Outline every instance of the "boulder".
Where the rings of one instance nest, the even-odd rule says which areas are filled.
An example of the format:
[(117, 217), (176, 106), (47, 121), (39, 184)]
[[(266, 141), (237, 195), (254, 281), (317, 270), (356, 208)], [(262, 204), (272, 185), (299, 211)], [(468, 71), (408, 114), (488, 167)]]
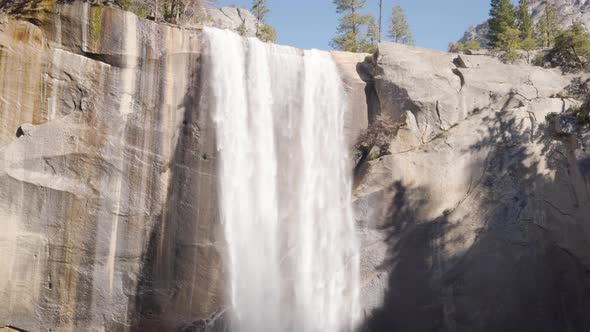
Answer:
[(234, 7), (220, 7), (222, 8), (207, 7), (205, 10), (205, 25), (207, 25), (222, 29), (229, 29), (241, 33), (245, 36), (250, 37), (254, 37), (256, 34), (256, 25), (257, 19), (253, 14), (244, 8)]
[(380, 43), (376, 60), (375, 87), (381, 107), (381, 112), (397, 120), (408, 111), (415, 117), (418, 131), (414, 133), (420, 141), (427, 142), (471, 115), (485, 109), (505, 109), (520, 105), (529, 100), (541, 98), (549, 98), (558, 94), (569, 84), (572, 78), (568, 76), (563, 76), (558, 70), (548, 70), (523, 64), (513, 65), (505, 65), (495, 58), (477, 55), (459, 55), (435, 51), (394, 43)]

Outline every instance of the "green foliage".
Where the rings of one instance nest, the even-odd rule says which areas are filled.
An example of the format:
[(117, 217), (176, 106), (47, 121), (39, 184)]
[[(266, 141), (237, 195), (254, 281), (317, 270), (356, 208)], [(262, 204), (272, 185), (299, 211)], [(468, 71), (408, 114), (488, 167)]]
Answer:
[(586, 96), (585, 100), (580, 106), (572, 107), (568, 110), (571, 114), (575, 116), (578, 122), (583, 125), (590, 125), (590, 96)]
[(331, 42), (332, 47), (339, 50), (354, 52), (363, 52), (367, 41), (366, 34), (363, 36), (363, 30), (367, 31), (367, 26), (370, 22), (371, 16), (362, 14), (360, 12), (365, 6), (366, 0), (333, 0), (333, 2), (336, 6), (336, 12), (341, 15), (337, 31), (337, 35)]
[(361, 39), (359, 47), (359, 52), (370, 53), (374, 53), (377, 49), (377, 45), (379, 41), (379, 28), (377, 25), (375, 18), (371, 15), (369, 15), (368, 18), (366, 32), (366, 37)]
[(527, 37), (529, 38), (526, 38), (520, 42), (520, 49), (521, 49), (527, 52), (527, 63), (531, 64), (531, 51), (537, 49), (538, 45), (537, 40), (531, 37)]
[(471, 50), (476, 51), (481, 49), (481, 46), (479, 42), (475, 40), (471, 40), (463, 44), (459, 42), (455, 43), (449, 43), (448, 51), (452, 53), (462, 53), (466, 51)]
[(537, 24), (538, 38), (540, 44), (544, 47), (551, 47), (552, 44), (556, 36), (559, 32), (559, 19), (557, 10), (554, 6), (550, 4), (546, 4), (543, 15)]
[(562, 67), (566, 69), (588, 69), (590, 61), (590, 35), (580, 23), (574, 23), (568, 30), (560, 32), (555, 38), (554, 46), (549, 53), (552, 61), (554, 65)]
[(453, 53), (462, 53), (465, 49), (465, 44), (458, 42), (456, 43), (449, 43), (448, 46), (448, 52)]
[(519, 49), (520, 45), (520, 30), (513, 28), (507, 28), (498, 36), (498, 40), (496, 44), (496, 47), (501, 50), (506, 52), (513, 51)]
[(166, 1), (163, 1), (159, 13), (164, 20), (168, 22), (170, 22), (169, 18), (173, 17), (171, 10), (171, 7), (167, 5)]
[(465, 43), (464, 48), (467, 50), (474, 50), (476, 51), (481, 49), (481, 46), (479, 42), (475, 40), (470, 40)]
[(574, 112), (574, 114), (579, 122), (583, 124), (590, 124), (590, 103), (586, 102), (581, 107), (577, 108)]
[(415, 43), (414, 38), (411, 32), (410, 33), (410, 28), (403, 10), (400, 6), (394, 6), (392, 12), (389, 28), (389, 36), (391, 40), (397, 43), (412, 45)]
[(216, 1), (214, 0), (159, 0), (155, 1), (133, 0), (134, 1), (150, 4), (148, 12), (158, 20), (162, 18), (167, 22), (175, 24), (179, 24), (189, 22), (196, 23), (204, 21), (207, 17), (203, 7), (211, 5)]
[(501, 35), (508, 29), (512, 29), (516, 27), (516, 17), (514, 8), (510, 1), (511, 0), (491, 0), (490, 19), (488, 20), (489, 28), (487, 37), (488, 37), (490, 46), (495, 48), (499, 47)]
[(520, 42), (520, 49), (529, 52), (537, 48), (538, 47), (538, 43), (537, 40), (531, 37), (525, 39)]
[(143, 18), (147, 17), (148, 13), (148, 9), (149, 3), (139, 2), (140, 1), (124, 0), (119, 0), (117, 1), (116, 1), (122, 9), (133, 13), (139, 17)]
[(520, 37), (523, 41), (528, 39), (532, 39), (534, 36), (533, 20), (532, 19), (529, 11), (528, 0), (520, 0), (517, 12), (517, 16), (518, 28), (520, 32)]
[(516, 51), (520, 46), (520, 30), (513, 28), (508, 28), (498, 36), (497, 48), (505, 52), (501, 57), (504, 61), (511, 62), (517, 61), (519, 57)]
[[(269, 10), (266, 5), (266, 0), (253, 0), (251, 10), (257, 20), (256, 25), (256, 30), (255, 34), (257, 38), (264, 42), (270, 42), (274, 43), (277, 39), (277, 35), (276, 31), (272, 26), (265, 24), (266, 17), (269, 12)], [(245, 35), (245, 28), (243, 22), (238, 31), (242, 36)]]
[(545, 52), (541, 51), (540, 50), (535, 56), (532, 61), (532, 64), (536, 66), (545, 67), (546, 65), (546, 56)]
[(400, 127), (400, 123), (396, 121), (393, 121), (388, 117), (381, 115), (377, 115), (375, 119), (364, 132), (360, 134), (355, 148), (358, 153), (355, 153), (360, 160), (368, 161), (377, 159), (382, 156), (390, 154), (390, 150), (391, 141), (397, 134)]
[(349, 52), (361, 52), (357, 34), (351, 30), (347, 31), (343, 31), (339, 29), (339, 35), (331, 41), (331, 45), (336, 49)]
[(378, 26), (378, 42), (381, 42), (382, 40), (382, 24), (383, 14), (382, 16), (383, 8), (383, 0), (379, 0), (379, 7)]
[(243, 20), (241, 24), (238, 28), (238, 31), (239, 35), (243, 37), (244, 36), (246, 35), (246, 28), (245, 23)]
[(264, 21), (266, 17), (266, 16), (269, 12), (269, 10), (266, 6), (266, 0), (253, 0), (251, 10), (255, 17), (260, 21)]
[(277, 39), (277, 34), (275, 30), (272, 26), (266, 24), (262, 24), (259, 29), (257, 36), (261, 41), (275, 43)]
[(91, 34), (93, 45), (96, 49), (99, 45), (101, 35), (102, 23), (102, 7), (92, 5), (90, 12), (90, 19), (89, 21)]
[(530, 52), (538, 48), (538, 42), (534, 38), (534, 29), (532, 17), (531, 17), (529, 8), (528, 3), (529, 0), (519, 0), (519, 4), (517, 10), (517, 21), (518, 29), (520, 33), (520, 39), (519, 48), (527, 52), (527, 62), (530, 63)]
[(520, 58), (517, 52), (513, 50), (509, 51), (508, 51), (502, 54), (500, 57), (504, 62), (509, 62), (513, 63), (518, 61)]
[(269, 12), (269, 10), (266, 6), (266, 0), (253, 0), (252, 4), (251, 11), (256, 18), (257, 19), (256, 26), (256, 35), (259, 39), (260, 37), (259, 35), (261, 26), (264, 25), (265, 20), (266, 16)]

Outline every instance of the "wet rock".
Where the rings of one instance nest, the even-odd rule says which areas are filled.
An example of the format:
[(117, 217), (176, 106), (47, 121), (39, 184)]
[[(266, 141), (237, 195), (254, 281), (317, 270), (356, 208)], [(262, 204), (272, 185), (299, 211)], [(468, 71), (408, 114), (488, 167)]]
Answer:
[[(213, 121), (206, 98), (202, 98), (203, 76), (208, 69), (201, 66), (201, 30), (160, 24), (115, 8), (96, 6), (86, 2), (68, 2), (31, 11), (26, 21), (0, 14), (0, 230), (0, 324), (28, 331), (128, 331), (223, 330), (227, 296), (224, 235), (219, 220), (217, 197), (217, 151)], [(352, 108), (345, 121), (350, 143), (366, 127), (367, 115), (363, 81), (356, 74), (357, 55), (339, 54), (334, 56), (350, 94)], [(228, 18), (228, 28), (235, 28), (238, 19), (246, 18), (246, 31), (252, 32), (252, 15), (240, 9), (228, 8), (213, 11)]]

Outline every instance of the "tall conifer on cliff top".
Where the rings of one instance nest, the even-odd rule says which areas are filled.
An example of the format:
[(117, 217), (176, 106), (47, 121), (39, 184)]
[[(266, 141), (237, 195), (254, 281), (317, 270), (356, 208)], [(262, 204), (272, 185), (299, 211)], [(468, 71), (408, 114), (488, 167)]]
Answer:
[(510, 2), (510, 0), (491, 0), (490, 17), (488, 21), (489, 27), (488, 35), (489, 45), (495, 48), (499, 46), (500, 40), (503, 33), (512, 28), (516, 28), (516, 18), (514, 6)]
[(366, 0), (333, 0), (333, 2), (336, 6), (336, 12), (341, 15), (337, 31), (337, 36), (332, 40), (331, 45), (338, 50), (353, 52), (363, 52), (363, 47), (366, 43), (366, 36), (363, 36), (363, 31), (370, 22), (370, 15), (365, 15), (360, 12), (364, 7), (366, 3)]
[(520, 33), (520, 39), (524, 40), (535, 37), (534, 36), (533, 21), (529, 11), (528, 0), (520, 0), (517, 13), (518, 19), (518, 26)]

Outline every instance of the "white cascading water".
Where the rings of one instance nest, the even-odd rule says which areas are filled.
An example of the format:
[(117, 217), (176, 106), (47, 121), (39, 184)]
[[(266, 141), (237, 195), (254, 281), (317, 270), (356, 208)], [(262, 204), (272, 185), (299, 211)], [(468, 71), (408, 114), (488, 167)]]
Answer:
[(358, 317), (358, 247), (351, 207), (351, 177), (343, 128), (346, 97), (336, 66), (329, 53), (314, 50), (302, 51), (289, 47), (263, 43), (254, 38), (243, 38), (229, 31), (205, 28), (203, 57), (208, 103), (213, 108), (219, 154), (220, 211), (228, 247), (232, 311), (231, 330), (241, 332), (281, 331), (326, 332), (353, 331)]

